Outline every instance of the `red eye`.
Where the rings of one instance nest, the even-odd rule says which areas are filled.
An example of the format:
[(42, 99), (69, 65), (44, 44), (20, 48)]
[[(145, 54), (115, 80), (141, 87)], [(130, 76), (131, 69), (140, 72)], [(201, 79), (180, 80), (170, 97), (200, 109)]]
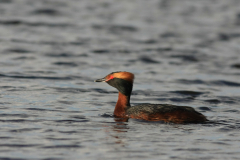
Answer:
[(114, 77), (114, 76), (111, 75), (107, 80), (108, 81), (115, 78)]

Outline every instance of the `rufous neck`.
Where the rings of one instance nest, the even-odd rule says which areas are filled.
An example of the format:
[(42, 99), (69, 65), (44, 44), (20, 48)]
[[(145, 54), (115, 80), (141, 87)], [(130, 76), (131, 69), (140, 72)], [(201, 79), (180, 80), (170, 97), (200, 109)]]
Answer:
[(118, 100), (116, 106), (115, 105), (114, 115), (118, 117), (124, 117), (126, 112), (127, 107), (130, 107), (130, 95), (128, 96), (125, 95), (120, 92), (119, 91)]

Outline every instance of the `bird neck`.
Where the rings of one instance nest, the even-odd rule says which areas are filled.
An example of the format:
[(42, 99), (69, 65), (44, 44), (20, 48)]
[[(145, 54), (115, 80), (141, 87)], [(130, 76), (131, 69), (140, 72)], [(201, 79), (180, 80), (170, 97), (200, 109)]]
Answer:
[(118, 99), (118, 100), (115, 107), (114, 114), (116, 117), (124, 117), (126, 113), (126, 110), (129, 106), (130, 108), (130, 95), (124, 95), (123, 93), (119, 92)]

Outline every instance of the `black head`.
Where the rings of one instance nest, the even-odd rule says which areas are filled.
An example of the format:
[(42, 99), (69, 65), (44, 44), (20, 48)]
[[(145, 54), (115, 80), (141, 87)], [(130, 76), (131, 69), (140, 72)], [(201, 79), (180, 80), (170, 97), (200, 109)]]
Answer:
[(116, 88), (117, 90), (118, 88), (118, 91), (127, 96), (130, 96), (132, 91), (134, 76), (132, 73), (128, 72), (114, 72), (101, 79), (94, 80), (96, 81), (94, 82), (106, 82), (110, 85)]

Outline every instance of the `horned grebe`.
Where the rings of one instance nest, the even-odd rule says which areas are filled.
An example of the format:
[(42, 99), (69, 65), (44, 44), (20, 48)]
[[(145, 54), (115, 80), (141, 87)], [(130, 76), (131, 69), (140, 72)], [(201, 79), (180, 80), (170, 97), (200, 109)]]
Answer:
[(149, 121), (161, 121), (173, 123), (201, 123), (207, 121), (206, 117), (200, 113), (196, 111), (195, 110), (194, 108), (186, 106), (179, 106), (168, 104), (142, 104), (134, 106), (130, 106), (130, 98), (132, 90), (134, 78), (134, 74), (133, 74), (129, 72), (121, 71), (117, 71), (119, 72), (115, 72), (111, 73), (105, 77), (100, 79), (95, 80), (95, 82), (106, 82), (110, 85), (118, 89), (119, 93), (118, 100), (116, 104), (114, 112), (114, 116), (118, 118), (126, 118), (141, 119)]

